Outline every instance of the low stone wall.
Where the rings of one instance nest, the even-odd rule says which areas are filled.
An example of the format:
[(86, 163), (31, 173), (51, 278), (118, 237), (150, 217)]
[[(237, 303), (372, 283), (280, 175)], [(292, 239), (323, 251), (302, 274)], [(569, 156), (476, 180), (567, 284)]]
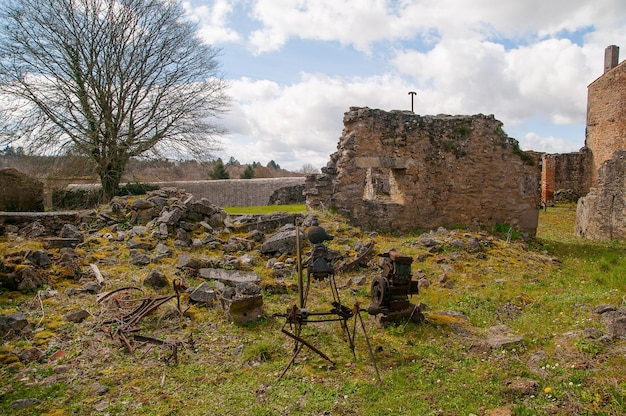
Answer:
[(0, 235), (4, 235), (4, 230), (7, 225), (12, 225), (21, 228), (38, 221), (45, 225), (46, 229), (53, 235), (58, 234), (65, 224), (69, 224), (78, 225), (83, 222), (88, 222), (94, 215), (93, 211), (86, 210), (80, 211), (66, 211), (44, 212), (0, 212)]
[(18, 212), (25, 211), (29, 212), (36, 211), (43, 211), (44, 207), (43, 200), (43, 184), (39, 181), (13, 168), (0, 169), (0, 211)]
[[(212, 204), (220, 206), (257, 206), (268, 205), (270, 201), (270, 197), (279, 189), (301, 185), (305, 184), (305, 177), (282, 177), (280, 178), (238, 179), (191, 181), (169, 182), (155, 182), (149, 183), (162, 188), (175, 188), (183, 190), (193, 195), (197, 198), (207, 198)], [(95, 185), (71, 184), (67, 189), (93, 189)]]

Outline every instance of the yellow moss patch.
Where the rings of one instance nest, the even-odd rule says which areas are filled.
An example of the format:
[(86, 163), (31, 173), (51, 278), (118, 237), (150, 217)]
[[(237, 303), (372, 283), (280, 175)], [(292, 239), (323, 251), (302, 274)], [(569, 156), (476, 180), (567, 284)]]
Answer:
[(184, 316), (188, 318), (192, 321), (197, 321), (201, 319), (202, 317), (202, 311), (199, 310), (195, 305), (191, 305), (187, 311), (185, 311)]
[(56, 317), (56, 319), (54, 319), (47, 321), (44, 325), (46, 329), (51, 330), (55, 330), (60, 328), (66, 324), (66, 322), (60, 317)]
[(50, 340), (56, 337), (56, 333), (53, 332), (48, 330), (44, 330), (44, 331), (39, 332), (34, 335), (35, 345), (39, 346), (43, 346), (47, 344)]
[(8, 365), (19, 361), (19, 360), (18, 356), (12, 353), (8, 352), (2, 352), (4, 353), (0, 353), (0, 362), (4, 365)]
[(47, 298), (42, 301), (43, 304), (47, 306), (55, 306), (59, 304), (59, 302), (57, 299), (53, 298)]
[(50, 411), (41, 414), (41, 416), (63, 416), (67, 414), (65, 410), (61, 409), (50, 409)]

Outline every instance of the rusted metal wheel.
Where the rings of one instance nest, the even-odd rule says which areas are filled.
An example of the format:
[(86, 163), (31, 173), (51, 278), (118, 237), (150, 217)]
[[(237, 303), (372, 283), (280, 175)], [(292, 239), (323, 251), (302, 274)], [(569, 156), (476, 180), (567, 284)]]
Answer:
[(379, 308), (383, 306), (388, 302), (389, 292), (389, 285), (387, 279), (381, 276), (376, 276), (373, 280), (371, 284), (371, 307)]

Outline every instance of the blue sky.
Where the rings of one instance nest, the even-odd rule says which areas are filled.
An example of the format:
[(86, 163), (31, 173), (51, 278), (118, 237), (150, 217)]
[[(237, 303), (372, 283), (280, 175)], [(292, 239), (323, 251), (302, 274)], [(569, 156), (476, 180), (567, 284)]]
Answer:
[(287, 170), (300, 170), (305, 163), (318, 168), (325, 166), (336, 147), (343, 128), (342, 116), (351, 106), (406, 110), (412, 107), (408, 91), (417, 91), (414, 104), (416, 114), (491, 114), (504, 123), (504, 130), (519, 141), (522, 149), (558, 153), (578, 151), (584, 144), (587, 86), (603, 73), (604, 48), (614, 44), (622, 47), (622, 55), (626, 54), (626, 2), (622, 0), (519, 0), (229, 0), (187, 0), (184, 4), (191, 18), (197, 22), (202, 39), (222, 50), (222, 70), (230, 83), (231, 109), (222, 121), (230, 133), (222, 139), (224, 150), (218, 155), (226, 159), (233, 156), (242, 163), (274, 161)]

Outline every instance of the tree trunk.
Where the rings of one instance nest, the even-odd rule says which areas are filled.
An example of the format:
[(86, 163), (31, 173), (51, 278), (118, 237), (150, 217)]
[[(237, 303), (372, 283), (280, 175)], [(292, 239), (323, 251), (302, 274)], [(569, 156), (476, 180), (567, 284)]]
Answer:
[(116, 168), (111, 162), (104, 167), (100, 169), (99, 175), (101, 180), (102, 190), (102, 194), (103, 202), (107, 202), (111, 200), (115, 195), (119, 187), (120, 180), (122, 175), (123, 169)]

